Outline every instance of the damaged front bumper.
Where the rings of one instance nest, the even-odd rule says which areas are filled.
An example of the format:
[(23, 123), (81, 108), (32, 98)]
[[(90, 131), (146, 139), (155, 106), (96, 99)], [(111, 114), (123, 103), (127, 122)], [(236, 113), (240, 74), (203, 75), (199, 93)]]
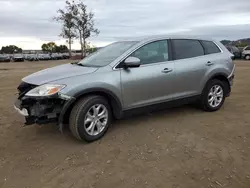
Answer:
[(18, 112), (20, 114), (25, 117), (26, 123), (25, 121), (25, 125), (38, 124), (44, 124), (58, 121), (63, 110), (66, 104), (73, 99), (72, 97), (61, 94), (56, 94), (56, 95), (48, 97), (30, 97), (26, 96), (20, 97), (15, 101), (14, 107)]

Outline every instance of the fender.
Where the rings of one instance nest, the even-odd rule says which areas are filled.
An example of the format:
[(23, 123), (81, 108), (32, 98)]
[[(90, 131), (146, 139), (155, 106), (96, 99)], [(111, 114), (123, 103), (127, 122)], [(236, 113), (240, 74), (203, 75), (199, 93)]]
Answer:
[(203, 92), (203, 90), (206, 86), (208, 82), (212, 79), (216, 77), (223, 77), (223, 80), (227, 82), (228, 84), (227, 96), (229, 96), (231, 91), (230, 79), (229, 81), (228, 76), (230, 76), (225, 73), (221, 72), (216, 72), (218, 73), (213, 74), (207, 79), (203, 85), (202, 90)]
[(206, 83), (210, 80), (215, 77), (222, 76), (226, 78), (228, 81), (228, 76), (230, 76), (225, 73), (221, 72), (217, 73), (216, 73), (210, 76), (208, 80), (207, 79)]
[(75, 94), (72, 98), (65, 103), (63, 107), (58, 120), (59, 125), (59, 129), (62, 133), (64, 128), (63, 123), (64, 118), (68, 111), (69, 110), (71, 109), (76, 101), (83, 96), (89, 94), (99, 94), (104, 96), (107, 97), (111, 105), (115, 118), (119, 119), (123, 116), (122, 105), (121, 101), (119, 99), (112, 91), (102, 88), (91, 88), (79, 92)]

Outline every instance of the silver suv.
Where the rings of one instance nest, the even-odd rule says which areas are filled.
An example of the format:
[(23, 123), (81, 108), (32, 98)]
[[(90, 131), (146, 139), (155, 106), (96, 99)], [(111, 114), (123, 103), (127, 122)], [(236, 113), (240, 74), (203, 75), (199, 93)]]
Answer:
[(101, 138), (106, 132), (113, 118), (119, 119), (129, 114), (137, 112), (150, 111), (164, 107), (170, 107), (176, 105), (194, 102), (198, 102), (203, 110), (212, 112), (220, 109), (224, 102), (225, 98), (230, 95), (234, 74), (235, 66), (232, 61), (233, 55), (219, 42), (205, 39), (185, 37), (147, 37), (147, 38), (116, 42), (100, 50), (77, 63), (71, 63), (40, 71), (22, 79), (23, 82), (18, 87), (19, 95), (14, 108), (26, 118), (26, 125), (35, 124), (42, 124), (54, 121), (58, 122), (61, 132), (68, 124), (70, 130), (77, 139), (90, 142)]

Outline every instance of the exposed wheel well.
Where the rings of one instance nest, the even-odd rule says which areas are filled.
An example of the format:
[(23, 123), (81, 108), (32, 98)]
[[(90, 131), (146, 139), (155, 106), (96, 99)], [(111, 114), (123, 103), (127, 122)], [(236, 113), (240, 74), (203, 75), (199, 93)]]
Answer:
[(231, 92), (230, 84), (229, 81), (226, 76), (219, 74), (220, 75), (216, 75), (209, 79), (209, 81), (212, 80), (216, 79), (221, 81), (225, 83), (226, 85), (226, 96), (230, 94), (229, 93)]
[(115, 99), (112, 95), (102, 91), (92, 91), (94, 92), (83, 93), (85, 94), (78, 95), (76, 99), (68, 108), (65, 113), (63, 117), (63, 124), (68, 124), (69, 120), (69, 117), (72, 110), (74, 106), (78, 101), (84, 97), (91, 95), (97, 95), (102, 96), (107, 99), (108, 102), (112, 110), (112, 113), (113, 117), (119, 119), (121, 116), (122, 111), (121, 106), (121, 105), (117, 99)]

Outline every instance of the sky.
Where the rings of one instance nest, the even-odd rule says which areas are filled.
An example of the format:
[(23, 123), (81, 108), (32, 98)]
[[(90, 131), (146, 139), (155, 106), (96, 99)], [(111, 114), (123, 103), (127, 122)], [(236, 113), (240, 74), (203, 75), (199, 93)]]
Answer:
[[(95, 12), (95, 25), (100, 31), (100, 35), (91, 37), (89, 41), (92, 45), (99, 46), (103, 46), (116, 41), (138, 36), (177, 34), (212, 37), (219, 40), (224, 39), (236, 40), (242, 38), (250, 38), (250, 0), (81, 0), (87, 4), (89, 10)], [(11, 44), (16, 45), (24, 49), (41, 49), (41, 45), (46, 42), (55, 41), (58, 45), (67, 43), (60, 37), (61, 25), (53, 21), (53, 17), (57, 15), (57, 10), (65, 6), (65, 0), (0, 0), (0, 47)], [(78, 49), (80, 45), (78, 41), (74, 41), (73, 49)]]

